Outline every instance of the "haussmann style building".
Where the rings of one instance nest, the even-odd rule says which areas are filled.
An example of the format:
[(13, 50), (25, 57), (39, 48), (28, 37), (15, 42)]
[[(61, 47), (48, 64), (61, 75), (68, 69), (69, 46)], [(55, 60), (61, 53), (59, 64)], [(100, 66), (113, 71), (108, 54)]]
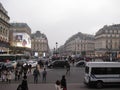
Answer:
[(109, 60), (113, 60), (117, 58), (119, 56), (120, 52), (120, 24), (115, 24), (113, 25), (106, 26), (108, 25), (106, 25), (97, 32), (95, 36), (95, 55), (99, 57), (106, 57), (107, 59), (107, 56)]
[(74, 35), (67, 40), (64, 45), (65, 53), (67, 56), (69, 55), (73, 55), (88, 56), (94, 56), (94, 43), (95, 45), (94, 39), (94, 35), (86, 34), (84, 34), (80, 32), (78, 32), (78, 33)]
[(9, 36), (10, 40), (10, 53), (15, 54), (23, 54), (31, 56), (31, 36), (30, 38), (31, 32), (31, 28), (25, 23), (9, 23), (11, 24), (10, 31), (10, 38)]
[(36, 31), (36, 32), (31, 34), (31, 39), (32, 45), (31, 49), (32, 47), (32, 56), (39, 57), (45, 57), (49, 56), (49, 51), (50, 51), (48, 43), (48, 40), (45, 34), (41, 33), (40, 31)]
[(10, 16), (9, 18), (8, 13), (4, 8), (0, 2), (0, 54), (10, 53), (9, 52), (9, 44), (10, 46), (9, 41), (9, 31), (10, 23), (9, 25)]

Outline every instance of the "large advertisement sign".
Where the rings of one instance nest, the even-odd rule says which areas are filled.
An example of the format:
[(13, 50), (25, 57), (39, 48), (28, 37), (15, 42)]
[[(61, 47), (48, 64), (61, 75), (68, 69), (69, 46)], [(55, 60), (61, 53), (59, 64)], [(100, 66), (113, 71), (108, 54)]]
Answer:
[(13, 33), (13, 44), (14, 46), (23, 47), (31, 48), (31, 41), (30, 36), (26, 33)]

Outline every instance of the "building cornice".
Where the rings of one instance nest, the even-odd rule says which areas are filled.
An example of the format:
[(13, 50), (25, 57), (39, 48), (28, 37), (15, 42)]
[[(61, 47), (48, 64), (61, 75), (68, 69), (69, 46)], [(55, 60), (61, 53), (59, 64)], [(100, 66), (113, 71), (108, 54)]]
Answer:
[(8, 26), (9, 28), (11, 25), (9, 23), (0, 18), (0, 22)]

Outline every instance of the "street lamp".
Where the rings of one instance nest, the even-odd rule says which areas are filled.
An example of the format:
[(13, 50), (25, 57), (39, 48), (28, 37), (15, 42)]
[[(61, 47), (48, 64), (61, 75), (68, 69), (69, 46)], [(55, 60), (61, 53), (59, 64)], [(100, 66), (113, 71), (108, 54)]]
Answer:
[(58, 43), (56, 41), (56, 57), (57, 55), (57, 49)]

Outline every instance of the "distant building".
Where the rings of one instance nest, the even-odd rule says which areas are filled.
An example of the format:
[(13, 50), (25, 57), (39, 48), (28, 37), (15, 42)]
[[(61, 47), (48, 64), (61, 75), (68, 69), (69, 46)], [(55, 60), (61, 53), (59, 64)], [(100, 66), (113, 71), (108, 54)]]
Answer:
[(65, 56), (65, 49), (64, 45), (62, 45), (58, 48), (58, 52), (60, 56)]
[(10, 46), (11, 52), (11, 53), (16, 54), (24, 54), (31, 55), (31, 40), (30, 36), (31, 34), (31, 30), (29, 26), (25, 23), (11, 23), (10, 32), (10, 38), (9, 36), (10, 40), (10, 42), (11, 48)]
[(93, 35), (85, 34), (84, 34), (80, 32), (76, 34), (71, 37), (65, 42), (64, 47), (66, 55), (74, 55), (89, 56), (93, 56), (94, 54), (94, 42), (95, 44), (94, 40), (94, 36)]
[(7, 12), (4, 8), (0, 2), (0, 54), (3, 53), (9, 53), (9, 30), (10, 24), (9, 23), (10, 17), (9, 17)]
[(31, 34), (32, 48), (31, 46), (32, 50), (32, 55), (38, 57), (44, 57), (48, 56), (50, 50), (49, 49), (48, 40), (45, 34), (43, 34), (39, 31), (35, 31), (37, 32)]
[(108, 26), (106, 25), (97, 32), (96, 31), (95, 40), (95, 55), (98, 56), (111, 56), (112, 58), (116, 58), (117, 56), (118, 54), (119, 56), (120, 50), (120, 24), (116, 24), (114, 25), (110, 25)]

